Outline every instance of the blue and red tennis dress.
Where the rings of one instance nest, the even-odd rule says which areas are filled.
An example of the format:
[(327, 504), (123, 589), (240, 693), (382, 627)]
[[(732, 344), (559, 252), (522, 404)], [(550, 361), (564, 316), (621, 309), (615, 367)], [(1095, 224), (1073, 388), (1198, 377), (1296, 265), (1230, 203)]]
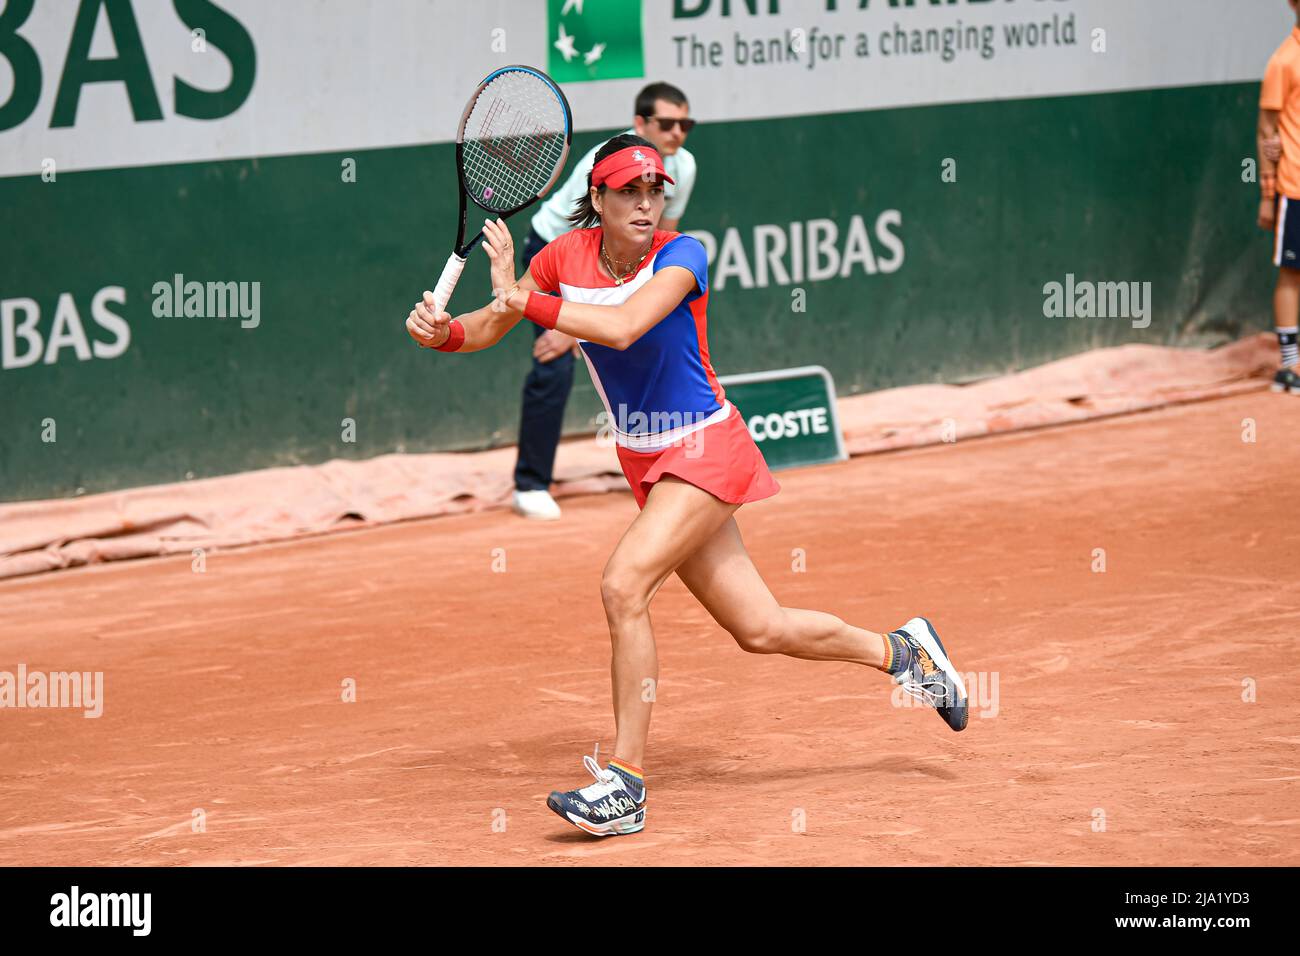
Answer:
[(596, 389), (604, 404), (620, 463), (639, 506), (644, 507), (649, 490), (665, 473), (676, 476), (731, 504), (767, 499), (779, 490), (739, 411), (728, 401), (710, 363), (706, 334), (708, 289), (707, 256), (701, 243), (691, 236), (660, 230), (654, 233), (650, 253), (634, 275), (619, 285), (598, 267), (602, 228), (574, 230), (547, 244), (531, 261), (529, 271), (542, 291), (558, 293), (564, 300), (608, 306), (622, 304), (665, 266), (682, 266), (695, 276), (696, 286), (670, 313), (624, 351), (578, 339)]

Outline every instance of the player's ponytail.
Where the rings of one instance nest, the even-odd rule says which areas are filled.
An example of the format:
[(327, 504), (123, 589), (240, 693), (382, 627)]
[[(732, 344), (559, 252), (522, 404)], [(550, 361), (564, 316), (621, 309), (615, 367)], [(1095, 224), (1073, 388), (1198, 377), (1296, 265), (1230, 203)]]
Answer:
[[(590, 195), (591, 183), (591, 171), (587, 177), (587, 189), (574, 204), (575, 211), (566, 220), (578, 229), (587, 228), (600, 224), (600, 217), (591, 201)], [(657, 149), (652, 143), (641, 137), (631, 134), (620, 134), (607, 141), (597, 152), (593, 161), (593, 167), (607, 157), (623, 149), (635, 146), (639, 146)], [(604, 184), (598, 187), (598, 193), (604, 194), (606, 188)]]

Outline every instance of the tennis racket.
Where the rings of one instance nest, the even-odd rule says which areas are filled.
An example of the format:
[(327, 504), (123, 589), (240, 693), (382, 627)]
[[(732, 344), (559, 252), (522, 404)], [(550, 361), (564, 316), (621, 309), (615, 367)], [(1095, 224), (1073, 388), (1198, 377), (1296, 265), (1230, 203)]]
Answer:
[(478, 85), (463, 113), (456, 138), (456, 157), (459, 185), (459, 227), (455, 244), (433, 292), (438, 313), (444, 312), (470, 253), (483, 238), (482, 229), (466, 243), (467, 200), (505, 220), (528, 207), (548, 192), (560, 175), (568, 155), (572, 133), (572, 117), (569, 105), (559, 86), (540, 70), (516, 64), (493, 71)]

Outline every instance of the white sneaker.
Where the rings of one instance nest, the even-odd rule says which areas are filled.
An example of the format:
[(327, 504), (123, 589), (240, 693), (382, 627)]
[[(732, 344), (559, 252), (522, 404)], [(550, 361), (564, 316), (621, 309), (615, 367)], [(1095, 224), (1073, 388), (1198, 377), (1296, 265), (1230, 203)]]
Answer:
[(527, 518), (539, 520), (558, 520), (561, 516), (561, 510), (547, 490), (521, 491), (515, 490), (513, 497), (513, 510), (518, 514)]

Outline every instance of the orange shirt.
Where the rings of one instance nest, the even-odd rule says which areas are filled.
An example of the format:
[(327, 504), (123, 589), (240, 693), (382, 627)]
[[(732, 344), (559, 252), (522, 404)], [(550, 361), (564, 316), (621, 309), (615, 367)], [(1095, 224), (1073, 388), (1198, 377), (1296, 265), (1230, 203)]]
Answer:
[(1260, 109), (1279, 111), (1279, 130), (1282, 146), (1282, 155), (1278, 165), (1278, 192), (1293, 200), (1300, 200), (1300, 27), (1297, 27), (1272, 56), (1268, 64), (1261, 90)]

